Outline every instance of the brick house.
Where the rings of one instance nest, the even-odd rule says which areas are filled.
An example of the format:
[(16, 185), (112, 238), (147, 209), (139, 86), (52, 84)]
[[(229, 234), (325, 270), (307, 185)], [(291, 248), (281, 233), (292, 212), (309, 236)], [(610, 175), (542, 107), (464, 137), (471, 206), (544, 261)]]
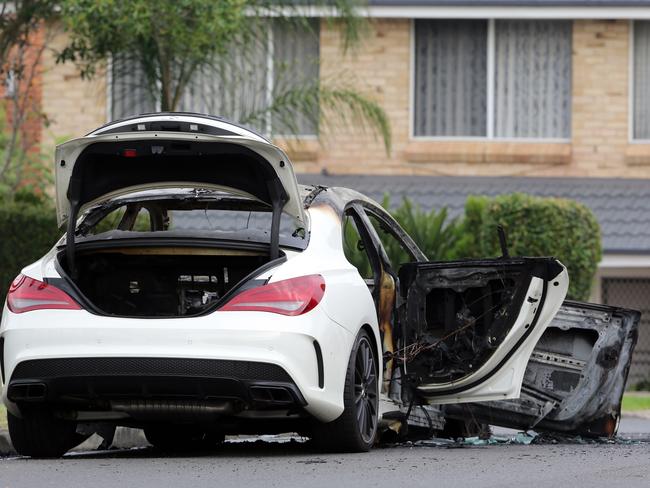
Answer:
[[(318, 144), (316, 129), (307, 127), (303, 138), (292, 147), (299, 171), (343, 173), (455, 175), (503, 175), (650, 178), (650, 89), (650, 2), (643, 0), (370, 0), (364, 14), (371, 16), (371, 28), (358, 50), (342, 58), (339, 36), (331, 24), (322, 21), (317, 35), (296, 33), (291, 37), (277, 32), (266, 55), (291, 57), (309, 75), (330, 81), (343, 71), (354, 73), (355, 85), (379, 102), (389, 115), (393, 132), (393, 150), (389, 156), (369, 131), (344, 129), (332, 131)], [(53, 51), (44, 59), (43, 110), (55, 120), (48, 131), (57, 137), (77, 135), (107, 121), (138, 111), (156, 109), (134, 86), (133, 72), (116, 76), (116, 66), (92, 82), (81, 81), (73, 65), (56, 65)], [(193, 94), (182, 104), (184, 109), (223, 111), (219, 104), (204, 103), (200, 94)], [(254, 76), (263, 77), (272, 64), (261, 56)], [(65, 45), (64, 34), (50, 41), (54, 49)], [(273, 89), (257, 80), (260, 89)], [(314, 58), (318, 61), (317, 69), (312, 69)]]
[[(392, 124), (393, 148), (389, 155), (370, 131), (348, 126), (331, 129), (325, 136), (307, 122), (301, 123), (302, 136), (287, 146), (299, 173), (327, 173), (376, 196), (395, 187), (397, 181), (404, 181), (398, 194), (421, 194), (421, 205), (449, 205), (469, 192), (494, 194), (520, 190), (535, 194), (574, 197), (592, 206), (604, 229), (604, 254), (592, 298), (645, 310), (637, 358), (650, 376), (650, 207), (650, 154), (650, 0), (370, 0), (363, 14), (370, 17), (370, 30), (354, 53), (342, 56), (341, 39), (333, 25), (319, 18), (319, 9), (305, 9), (315, 26), (311, 32), (272, 30), (257, 62), (247, 67), (248, 85), (230, 97), (246, 102), (251, 94), (273, 94), (275, 79), (273, 75), (282, 60), (292, 60), (295, 75), (314, 78), (326, 83), (345, 72), (354, 74), (354, 85), (381, 104)], [(66, 44), (66, 36), (52, 27), (42, 75), (42, 108), (52, 122), (42, 133), (46, 146), (56, 138), (77, 136), (115, 118), (158, 108), (138, 88), (141, 79), (137, 69), (114, 61), (104, 75), (84, 82), (73, 65), (56, 65), (54, 52)], [(237, 117), (238, 107), (229, 107), (210, 78), (203, 77), (183, 99), (182, 109)], [(287, 142), (271, 116), (259, 129), (271, 134), (280, 145)], [(397, 180), (388, 180), (386, 175), (401, 175)], [(443, 190), (456, 187), (454, 195)]]

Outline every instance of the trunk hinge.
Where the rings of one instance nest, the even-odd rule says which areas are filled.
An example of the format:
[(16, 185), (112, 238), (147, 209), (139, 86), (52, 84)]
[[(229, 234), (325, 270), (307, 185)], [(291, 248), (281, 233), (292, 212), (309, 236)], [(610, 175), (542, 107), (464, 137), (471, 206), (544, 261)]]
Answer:
[(272, 219), (270, 245), (270, 259), (273, 260), (279, 258), (279, 240), (280, 226), (282, 214), (282, 210), (287, 201), (287, 198), (282, 187), (276, 179), (271, 182), (269, 182), (268, 187), (272, 205)]
[(70, 214), (68, 218), (68, 222), (66, 234), (66, 259), (68, 267), (68, 271), (74, 282), (77, 278), (77, 271), (75, 263), (75, 239), (76, 223), (78, 212), (78, 206), (73, 204), (70, 209)]
[(81, 178), (73, 176), (70, 180), (68, 191), (68, 199), (70, 203), (70, 214), (68, 217), (68, 223), (66, 233), (66, 258), (69, 274), (74, 282), (78, 277), (75, 260), (75, 241), (76, 223), (80, 206), (81, 182)]
[(282, 214), (283, 202), (275, 200), (273, 203), (271, 232), (270, 247), (270, 259), (273, 260), (279, 258), (279, 238), (281, 218)]

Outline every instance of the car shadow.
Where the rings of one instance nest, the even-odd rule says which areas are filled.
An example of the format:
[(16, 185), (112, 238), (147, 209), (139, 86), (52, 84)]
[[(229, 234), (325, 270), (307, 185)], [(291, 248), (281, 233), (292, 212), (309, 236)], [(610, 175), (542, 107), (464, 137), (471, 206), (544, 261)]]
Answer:
[(152, 447), (139, 447), (128, 449), (114, 449), (90, 451), (73, 451), (65, 455), (62, 459), (77, 459), (126, 458), (191, 458), (219, 456), (224, 457), (240, 457), (244, 458), (255, 457), (275, 457), (305, 455), (326, 455), (314, 445), (311, 441), (291, 439), (286, 441), (269, 441), (261, 440), (239, 441), (227, 441), (213, 449), (171, 452), (166, 451)]

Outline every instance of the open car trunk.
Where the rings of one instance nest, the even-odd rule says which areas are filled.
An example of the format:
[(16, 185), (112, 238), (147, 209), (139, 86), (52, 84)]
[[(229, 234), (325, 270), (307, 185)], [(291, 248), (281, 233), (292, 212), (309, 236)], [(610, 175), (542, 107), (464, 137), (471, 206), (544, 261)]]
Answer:
[(566, 301), (561, 308), (537, 344), (527, 365), (520, 399), (446, 406), (446, 416), (460, 419), (473, 418), (480, 422), (514, 428), (552, 431), (591, 436), (611, 436), (616, 433), (621, 407), (621, 402), (636, 340), (640, 312), (607, 306)]
[(124, 124), (118, 124), (113, 128), (101, 128), (83, 138), (70, 141), (57, 147), (55, 164), (57, 215), (59, 223), (68, 222), (66, 237), (66, 263), (73, 279), (77, 279), (76, 244), (78, 218), (86, 209), (108, 202), (119, 196), (136, 191), (171, 188), (210, 189), (216, 191), (227, 191), (267, 206), (272, 215), (269, 231), (270, 256), (272, 260), (279, 256), (279, 237), (281, 216), (286, 215), (294, 221), (294, 230), (304, 236), (307, 226), (294, 172), (285, 153), (255, 134), (232, 127), (227, 131), (222, 122), (208, 117), (167, 114), (145, 116)]
[[(305, 248), (308, 228), (293, 168), (284, 152), (260, 136), (248, 130), (209, 116), (164, 113), (145, 115), (107, 125), (82, 138), (57, 146), (55, 167), (58, 224), (68, 223), (65, 242), (57, 258), (64, 277), (62, 286), (97, 313), (120, 316), (173, 317), (197, 315), (215, 307), (245, 277), (265, 264), (280, 258), (281, 224), (283, 215), (291, 220), (288, 232), (300, 250)], [(102, 227), (123, 199), (125, 204), (116, 226)], [(248, 225), (258, 219), (265, 224), (254, 232)], [(145, 226), (138, 226), (142, 211), (150, 218)], [(232, 217), (223, 217), (222, 213), (229, 213), (244, 219), (243, 225)], [(203, 215), (203, 227), (192, 225)], [(180, 212), (188, 215), (187, 219), (175, 218)], [(255, 219), (258, 213), (266, 214), (267, 218)]]
[(185, 247), (108, 247), (104, 249), (79, 251), (77, 258), (77, 272), (73, 282), (87, 304), (98, 313), (106, 315), (136, 317), (178, 317), (198, 315), (214, 308), (246, 277), (271, 261), (268, 252), (230, 249)]

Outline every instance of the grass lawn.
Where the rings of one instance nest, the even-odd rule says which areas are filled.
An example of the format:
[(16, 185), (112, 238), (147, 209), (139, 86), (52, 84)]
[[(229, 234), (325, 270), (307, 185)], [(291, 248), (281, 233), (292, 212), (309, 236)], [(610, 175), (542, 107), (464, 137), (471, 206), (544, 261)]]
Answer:
[(646, 392), (629, 392), (624, 395), (622, 403), (622, 411), (629, 411), (650, 410), (650, 393)]
[(7, 429), (6, 412), (5, 407), (2, 405), (0, 405), (0, 429)]

